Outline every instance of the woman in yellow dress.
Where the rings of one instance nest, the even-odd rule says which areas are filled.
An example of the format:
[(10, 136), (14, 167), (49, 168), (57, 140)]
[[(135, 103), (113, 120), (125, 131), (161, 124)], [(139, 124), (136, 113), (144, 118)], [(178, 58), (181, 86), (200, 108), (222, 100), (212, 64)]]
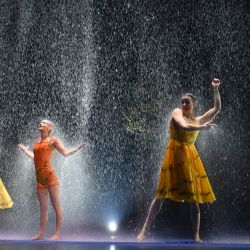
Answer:
[(12, 208), (11, 207), (13, 206), (13, 202), (8, 193), (0, 177), (0, 209)]
[(153, 220), (159, 212), (164, 199), (168, 199), (179, 202), (189, 202), (191, 219), (194, 230), (194, 241), (201, 243), (199, 232), (200, 224), (200, 214), (199, 203), (211, 202), (215, 201), (215, 196), (211, 187), (202, 163), (194, 144), (200, 130), (211, 128), (213, 126), (212, 121), (221, 108), (221, 101), (219, 91), (220, 80), (215, 78), (212, 82), (212, 84), (214, 95), (214, 106), (201, 116), (195, 117), (193, 115), (193, 110), (197, 103), (196, 99), (193, 94), (189, 93), (184, 94), (181, 99), (181, 107), (173, 110), (170, 125), (170, 139), (166, 149), (161, 168), (156, 195), (150, 206), (149, 211), (142, 229), (137, 238), (139, 240), (143, 240)]

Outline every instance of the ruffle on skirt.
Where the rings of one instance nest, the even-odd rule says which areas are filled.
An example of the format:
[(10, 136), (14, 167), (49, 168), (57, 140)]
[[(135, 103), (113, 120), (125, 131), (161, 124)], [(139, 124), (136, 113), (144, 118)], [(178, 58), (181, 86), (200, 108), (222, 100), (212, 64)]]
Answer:
[(0, 209), (11, 208), (13, 206), (13, 202), (10, 197), (0, 177)]
[(197, 203), (212, 202), (216, 200), (216, 199), (207, 176), (203, 165), (194, 144), (186, 143), (171, 139), (167, 147), (164, 157), (161, 169), (160, 174), (156, 196), (157, 199), (161, 199), (168, 198), (175, 201), (182, 202), (199, 202)]

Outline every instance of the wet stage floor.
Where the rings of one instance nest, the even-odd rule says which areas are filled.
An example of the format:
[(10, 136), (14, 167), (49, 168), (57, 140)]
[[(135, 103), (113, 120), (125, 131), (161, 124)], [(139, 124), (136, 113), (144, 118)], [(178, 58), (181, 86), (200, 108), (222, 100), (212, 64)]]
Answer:
[(177, 241), (155, 242), (98, 242), (92, 242), (70, 241), (58, 241), (54, 242), (48, 241), (41, 241), (19, 240), (0, 240), (0, 250), (81, 250), (144, 250), (161, 250), (165, 249), (170, 250), (180, 250), (178, 249), (189, 250), (197, 249), (202, 250), (235, 250), (250, 249), (250, 243), (209, 243), (197, 244), (190, 241)]

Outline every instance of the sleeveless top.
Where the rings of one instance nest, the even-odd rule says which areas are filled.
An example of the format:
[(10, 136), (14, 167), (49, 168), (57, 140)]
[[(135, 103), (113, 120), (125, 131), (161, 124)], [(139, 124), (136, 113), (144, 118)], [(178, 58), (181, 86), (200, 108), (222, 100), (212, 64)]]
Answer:
[(51, 137), (49, 140), (41, 141), (37, 142), (34, 146), (33, 150), (34, 154), (34, 158), (35, 166), (36, 170), (39, 170), (52, 167), (51, 160), (53, 156), (54, 152), (54, 148), (52, 144), (51, 143)]
[[(194, 144), (199, 134), (199, 131), (187, 131), (179, 127), (178, 126), (176, 122), (175, 122), (173, 118), (172, 119), (170, 123), (170, 139), (176, 140), (177, 141), (186, 143), (190, 144)], [(192, 124), (197, 124), (198, 126), (199, 122), (197, 120), (193, 119), (189, 122)]]

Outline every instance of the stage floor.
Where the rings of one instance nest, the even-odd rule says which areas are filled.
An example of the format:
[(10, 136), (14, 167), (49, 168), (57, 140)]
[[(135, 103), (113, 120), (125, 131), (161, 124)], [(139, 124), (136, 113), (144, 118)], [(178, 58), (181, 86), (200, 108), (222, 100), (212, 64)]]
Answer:
[(197, 244), (192, 242), (184, 241), (155, 242), (98, 242), (91, 242), (69, 241), (58, 241), (54, 242), (48, 241), (12, 240), (0, 240), (0, 249), (3, 250), (81, 250), (144, 250), (161, 250), (165, 249), (170, 250), (177, 250), (181, 249), (186, 250), (233, 250), (239, 250), (250, 249), (250, 244), (240, 243), (209, 243)]

